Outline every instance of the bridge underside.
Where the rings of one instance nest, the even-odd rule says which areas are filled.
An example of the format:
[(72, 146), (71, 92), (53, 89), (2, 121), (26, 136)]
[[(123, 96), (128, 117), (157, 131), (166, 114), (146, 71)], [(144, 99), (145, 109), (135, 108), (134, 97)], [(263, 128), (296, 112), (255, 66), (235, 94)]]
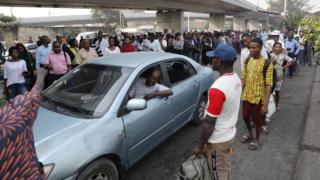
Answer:
[(9, 6), (20, 6), (43, 7), (65, 7), (88, 8), (115, 8), (124, 9), (122, 8), (131, 9), (139, 9), (162, 10), (178, 10), (195, 12), (210, 13), (224, 13), (231, 14), (250, 11), (255, 11), (256, 7), (254, 5), (242, 0), (243, 1), (231, 0), (208, 0), (204, 1), (194, 0), (89, 0), (91, 1), (85, 0), (0, 0), (0, 5)]

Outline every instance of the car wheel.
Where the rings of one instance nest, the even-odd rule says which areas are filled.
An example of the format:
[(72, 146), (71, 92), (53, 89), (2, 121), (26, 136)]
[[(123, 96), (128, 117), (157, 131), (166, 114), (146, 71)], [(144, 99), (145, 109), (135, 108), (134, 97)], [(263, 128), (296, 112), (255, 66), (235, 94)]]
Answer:
[(193, 120), (190, 122), (195, 125), (200, 125), (202, 124), (204, 120), (204, 116), (207, 105), (207, 97), (204, 95), (203, 95), (200, 100), (197, 106), (193, 116)]
[(98, 159), (91, 163), (80, 172), (77, 178), (77, 180), (118, 180), (118, 172), (117, 168), (114, 163), (110, 160), (105, 158), (100, 158), (102, 159)]

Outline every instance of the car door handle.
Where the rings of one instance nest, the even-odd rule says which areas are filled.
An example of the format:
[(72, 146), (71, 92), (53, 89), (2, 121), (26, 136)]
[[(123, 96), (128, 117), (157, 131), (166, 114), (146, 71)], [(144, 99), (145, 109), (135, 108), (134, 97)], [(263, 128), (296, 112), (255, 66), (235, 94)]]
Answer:
[(199, 80), (198, 82), (197, 80), (193, 82), (194, 87), (195, 86), (199, 86)]
[(171, 104), (172, 99), (168, 97), (166, 97), (164, 101), (164, 104)]

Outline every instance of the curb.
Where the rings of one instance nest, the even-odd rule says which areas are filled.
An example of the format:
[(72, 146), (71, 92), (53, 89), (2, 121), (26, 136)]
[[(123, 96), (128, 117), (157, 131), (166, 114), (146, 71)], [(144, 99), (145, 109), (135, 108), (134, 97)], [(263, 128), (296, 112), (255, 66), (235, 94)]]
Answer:
[(319, 171), (320, 167), (320, 66), (317, 65), (311, 92), (309, 105), (307, 105), (306, 116), (306, 121), (304, 130), (302, 138), (300, 145), (300, 152), (298, 156), (293, 179), (296, 180), (315, 180), (320, 179), (320, 175)]

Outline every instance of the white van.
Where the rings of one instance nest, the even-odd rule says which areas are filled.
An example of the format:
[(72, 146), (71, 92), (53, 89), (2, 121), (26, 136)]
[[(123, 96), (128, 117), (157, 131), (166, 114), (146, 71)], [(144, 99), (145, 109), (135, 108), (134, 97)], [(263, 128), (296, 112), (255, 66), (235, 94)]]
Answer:
[(76, 38), (76, 39), (79, 43), (82, 35), (83, 39), (93, 39), (97, 37), (98, 32), (96, 31), (92, 31), (90, 32), (82, 32), (77, 35)]

